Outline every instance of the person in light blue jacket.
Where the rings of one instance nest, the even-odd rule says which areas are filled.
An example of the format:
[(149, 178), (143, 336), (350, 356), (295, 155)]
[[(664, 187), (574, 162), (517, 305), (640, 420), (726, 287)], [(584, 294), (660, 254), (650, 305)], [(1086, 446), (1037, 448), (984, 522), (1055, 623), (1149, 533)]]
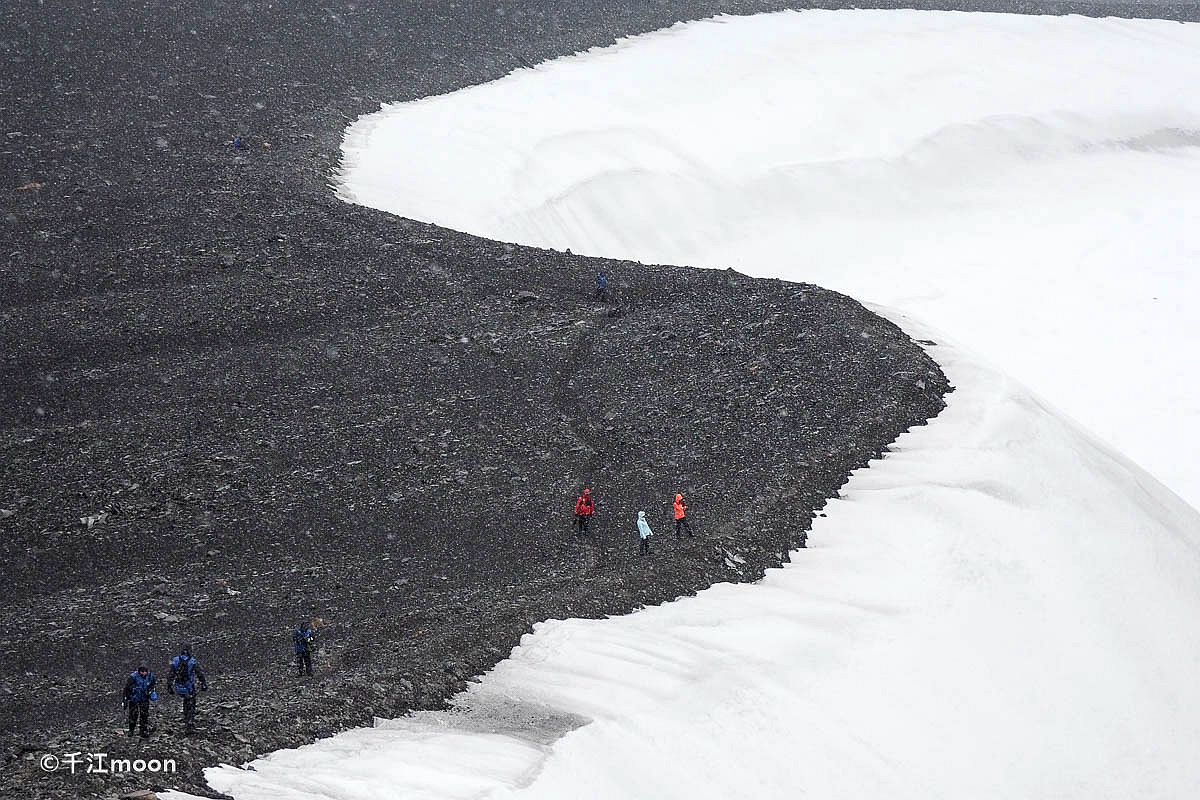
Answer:
[(638, 511), (637, 523), (640, 539), (640, 548), (639, 555), (650, 554), (650, 538), (654, 535), (646, 519), (645, 511)]

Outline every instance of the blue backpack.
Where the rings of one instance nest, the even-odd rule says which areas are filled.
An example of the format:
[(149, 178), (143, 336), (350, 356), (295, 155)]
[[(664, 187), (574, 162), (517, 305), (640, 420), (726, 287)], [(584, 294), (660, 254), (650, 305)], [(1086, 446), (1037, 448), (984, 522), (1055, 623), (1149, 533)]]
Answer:
[(190, 691), (193, 687), (194, 658), (190, 656), (186, 656), (181, 654), (173, 659), (172, 664), (175, 669), (175, 677), (174, 681), (175, 685), (184, 687)]
[(312, 630), (307, 627), (302, 628), (298, 627), (293, 631), (294, 645), (294, 650), (296, 654), (301, 654), (311, 652), (315, 636)]

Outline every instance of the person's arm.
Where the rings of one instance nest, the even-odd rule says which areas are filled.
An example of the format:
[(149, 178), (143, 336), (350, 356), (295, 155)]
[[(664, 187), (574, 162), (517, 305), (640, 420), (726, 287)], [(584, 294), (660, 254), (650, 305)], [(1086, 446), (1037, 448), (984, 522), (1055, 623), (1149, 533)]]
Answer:
[(134, 685), (134, 680), (131, 674), (127, 679), (124, 689), (122, 705), (127, 706), (131, 698)]
[(198, 663), (195, 663), (193, 668), (197, 679), (199, 681), (201, 690), (207, 691), (208, 687), (206, 677)]

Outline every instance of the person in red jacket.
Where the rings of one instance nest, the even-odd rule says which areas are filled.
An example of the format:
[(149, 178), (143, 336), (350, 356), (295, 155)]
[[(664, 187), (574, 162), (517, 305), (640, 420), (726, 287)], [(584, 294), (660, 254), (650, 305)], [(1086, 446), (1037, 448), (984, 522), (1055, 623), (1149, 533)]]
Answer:
[(583, 534), (588, 534), (589, 523), (595, 510), (595, 505), (589, 489), (585, 488), (582, 495), (577, 498), (574, 509), (575, 517), (575, 522), (579, 530)]
[(675, 538), (682, 538), (682, 531), (686, 531), (687, 537), (693, 537), (694, 535), (686, 516), (687, 506), (683, 499), (682, 494), (676, 494), (673, 505), (675, 522)]

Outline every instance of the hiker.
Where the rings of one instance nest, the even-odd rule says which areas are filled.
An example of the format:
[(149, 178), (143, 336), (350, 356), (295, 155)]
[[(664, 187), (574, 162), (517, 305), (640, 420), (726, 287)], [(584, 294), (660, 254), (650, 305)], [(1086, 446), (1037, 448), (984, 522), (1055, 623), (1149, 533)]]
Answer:
[(171, 662), (169, 693), (180, 696), (183, 701), (183, 720), (186, 734), (196, 732), (195, 719), (197, 682), (200, 690), (207, 691), (208, 687), (206, 677), (192, 654), (190, 645), (186, 643), (182, 645), (180, 654), (174, 657)]
[(675, 524), (675, 538), (682, 538), (682, 531), (686, 531), (688, 537), (694, 536), (689, 522), (686, 517), (686, 511), (688, 507), (684, 501), (682, 494), (676, 494), (673, 505)]
[(596, 284), (595, 299), (596, 299), (602, 302), (607, 302), (607, 278), (601, 270), (596, 276)]
[(245, 152), (249, 150), (249, 146), (240, 135), (234, 137), (231, 144), (234, 151), (239, 152)]
[(650, 538), (654, 535), (646, 519), (645, 511), (638, 511), (637, 526), (640, 538), (640, 546), (639, 555), (651, 554), (650, 543)]
[(582, 495), (577, 498), (574, 511), (575, 515), (575, 523), (582, 534), (586, 535), (589, 531), (589, 524), (596, 508), (589, 489), (585, 488)]
[(297, 665), (298, 677), (313, 675), (312, 666), (312, 653), (315, 649), (315, 634), (308, 622), (302, 622), (293, 630), (294, 649)]
[(131, 672), (124, 687), (122, 707), (128, 711), (128, 735), (133, 736), (136, 728), (140, 726), (140, 735), (143, 739), (149, 736), (148, 723), (150, 702), (158, 700), (155, 689), (156, 677), (145, 663), (141, 663), (134, 672)]

